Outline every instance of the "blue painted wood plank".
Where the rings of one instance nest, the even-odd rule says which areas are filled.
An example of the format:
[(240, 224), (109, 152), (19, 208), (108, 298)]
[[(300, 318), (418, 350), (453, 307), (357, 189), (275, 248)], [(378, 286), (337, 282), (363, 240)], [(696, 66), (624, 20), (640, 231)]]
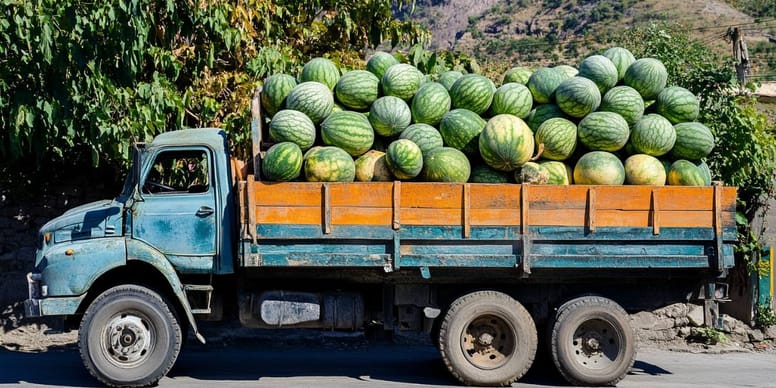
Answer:
[(538, 256), (531, 255), (531, 269), (605, 269), (609, 268), (614, 269), (642, 269), (661, 268), (668, 269), (691, 268), (708, 268), (710, 264), (708, 256), (644, 256), (640, 255), (604, 256), (575, 255), (557, 256)]
[(388, 240), (393, 238), (394, 230), (390, 227), (381, 226), (337, 225), (332, 225), (331, 234), (324, 234), (322, 226), (318, 225), (284, 224), (261, 224), (257, 226), (257, 235), (259, 239), (286, 239), (290, 240), (303, 239), (321, 239), (332, 240), (345, 239)]
[(550, 256), (555, 255), (578, 255), (601, 256), (639, 255), (648, 256), (658, 256), (662, 255), (671, 256), (702, 256), (706, 254), (706, 246), (702, 243), (691, 244), (671, 243), (661, 244), (623, 243), (607, 241), (605, 242), (576, 242), (572, 243), (564, 242), (535, 241), (530, 250), (530, 254)]
[(514, 245), (510, 243), (500, 242), (500, 244), (485, 244), (479, 240), (469, 241), (469, 244), (464, 244), (463, 241), (458, 240), (447, 243), (439, 242), (411, 242), (403, 241), (401, 250), (402, 255), (423, 255), (446, 254), (483, 255), (513, 255), (518, 248)]
[(367, 255), (335, 254), (307, 254), (295, 253), (289, 254), (276, 253), (272, 254), (262, 254), (258, 263), (264, 267), (383, 267), (390, 259), (390, 255), (379, 255), (381, 254)]
[(318, 243), (311, 243), (296, 241), (290, 241), (278, 244), (273, 241), (272, 243), (259, 245), (256, 253), (263, 254), (273, 254), (278, 253), (283, 254), (306, 253), (315, 254), (313, 253), (334, 254), (338, 253), (367, 255), (372, 254), (384, 254), (389, 253), (389, 247), (384, 243), (366, 244), (350, 243), (350, 244), (337, 241)]
[(448, 255), (401, 255), (401, 267), (457, 267), (480, 268), (514, 268), (518, 259), (516, 255), (459, 255), (452, 254)]

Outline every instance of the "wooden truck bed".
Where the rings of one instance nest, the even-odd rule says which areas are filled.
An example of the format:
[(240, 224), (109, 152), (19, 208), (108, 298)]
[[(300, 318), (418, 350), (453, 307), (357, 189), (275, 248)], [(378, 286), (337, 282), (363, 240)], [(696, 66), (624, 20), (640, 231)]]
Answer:
[(381, 267), (388, 272), (405, 267), (419, 268), (425, 277), (433, 267), (486, 267), (519, 268), (524, 276), (540, 269), (600, 269), (690, 268), (720, 271), (734, 265), (732, 244), (736, 238), (735, 219), (735, 188), (719, 186), (687, 187), (484, 184), (385, 182), (358, 183), (259, 182), (249, 175), (239, 186), (240, 204), (243, 233), (241, 264), (247, 267)]

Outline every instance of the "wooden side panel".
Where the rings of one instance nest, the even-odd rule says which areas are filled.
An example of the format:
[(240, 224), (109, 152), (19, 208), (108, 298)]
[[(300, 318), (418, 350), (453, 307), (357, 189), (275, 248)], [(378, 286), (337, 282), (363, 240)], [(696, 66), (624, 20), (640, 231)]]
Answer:
[[(255, 222), (259, 224), (298, 224), (321, 225), (328, 213), (330, 225), (365, 225), (398, 227), (418, 225), (441, 226), (519, 226), (521, 222), (520, 184), (470, 184), (401, 182), (400, 190), (391, 182), (355, 183), (318, 183), (298, 182), (278, 183), (256, 182), (250, 195), (255, 205)], [(594, 225), (598, 227), (653, 227), (654, 220), (660, 220), (660, 227), (713, 227), (715, 206), (714, 187), (594, 186), (565, 186), (531, 185), (527, 197), (528, 213), (526, 218), (531, 225), (562, 226)], [(723, 225), (734, 225), (736, 188), (725, 187), (721, 189), (720, 214)], [(589, 208), (590, 189), (594, 189), (593, 209)], [(654, 198), (659, 198), (659, 203), (654, 203)]]

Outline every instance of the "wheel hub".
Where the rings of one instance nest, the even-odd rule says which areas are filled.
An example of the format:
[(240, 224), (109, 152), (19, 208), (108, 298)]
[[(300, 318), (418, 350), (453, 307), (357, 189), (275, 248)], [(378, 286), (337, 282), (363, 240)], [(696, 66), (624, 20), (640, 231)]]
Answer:
[(481, 369), (494, 369), (504, 365), (512, 356), (515, 350), (516, 338), (509, 324), (505, 320), (500, 317), (491, 315), (485, 315), (474, 319), (466, 328), (462, 334), (462, 345), (464, 353), (470, 363)]
[(110, 320), (106, 328), (106, 337), (107, 342), (105, 345), (109, 359), (118, 365), (127, 366), (141, 362), (151, 353), (152, 339), (152, 333), (147, 323), (139, 316), (125, 314), (117, 316)]
[(621, 340), (617, 333), (616, 328), (610, 323), (604, 320), (593, 319), (582, 323), (575, 331), (572, 341), (572, 347), (576, 361), (588, 368), (597, 369), (605, 368), (613, 364), (618, 356), (621, 346)]

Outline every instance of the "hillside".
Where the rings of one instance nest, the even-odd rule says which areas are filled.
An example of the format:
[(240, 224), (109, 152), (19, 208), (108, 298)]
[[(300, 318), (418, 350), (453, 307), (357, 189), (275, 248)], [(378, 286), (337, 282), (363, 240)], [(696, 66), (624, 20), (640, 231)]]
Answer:
[(520, 0), (481, 0), (474, 2), (467, 0), (418, 1), (412, 18), (429, 28), (433, 35), (432, 47), (460, 51), (475, 56), (479, 61), (537, 66), (556, 63), (576, 63), (578, 59), (607, 44), (616, 43), (618, 34), (628, 28), (652, 22), (680, 23), (691, 31), (691, 35), (721, 54), (730, 57), (731, 43), (724, 39), (729, 27), (739, 27), (744, 30), (753, 64), (752, 73), (758, 76), (776, 72), (776, 44), (768, 42), (767, 33), (776, 34), (776, 18), (764, 14), (756, 18), (735, 8), (731, 3), (744, 10), (754, 8), (756, 1), (733, 1), (729, 3), (713, 0), (685, 0), (679, 3), (667, 0), (624, 1), (606, 0), (562, 0), (542, 1)]

